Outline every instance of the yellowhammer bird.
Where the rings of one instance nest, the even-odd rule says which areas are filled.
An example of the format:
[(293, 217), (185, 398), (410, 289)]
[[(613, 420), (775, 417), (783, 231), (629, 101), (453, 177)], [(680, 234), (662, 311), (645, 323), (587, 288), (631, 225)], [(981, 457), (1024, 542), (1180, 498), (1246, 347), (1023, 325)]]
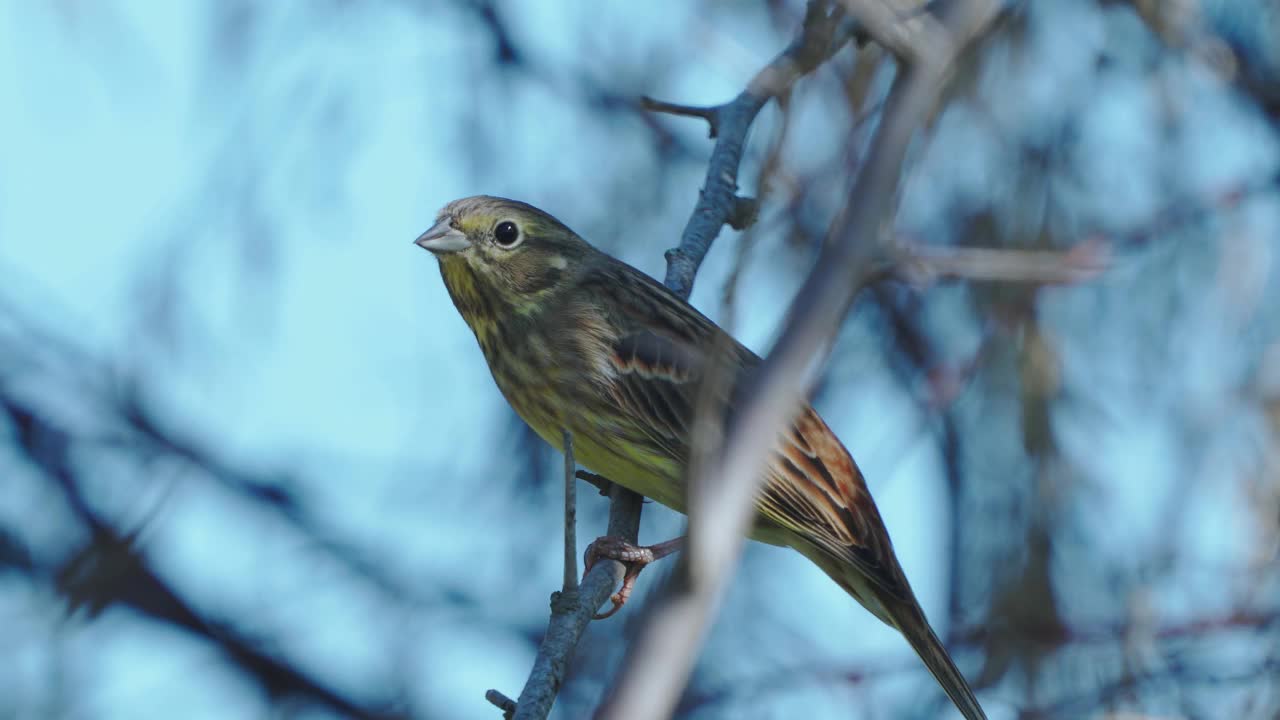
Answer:
[[(685, 511), (684, 472), (690, 455), (689, 436), (701, 380), (723, 371), (738, 377), (760, 359), (670, 290), (639, 271), (599, 251), (553, 217), (523, 202), (479, 195), (449, 203), (416, 243), (435, 254), (453, 303), (476, 336), (498, 387), (517, 413), (547, 442), (562, 450), (562, 430), (572, 433), (576, 458), (583, 466), (680, 512)], [(967, 720), (986, 718), (977, 699), (930, 627), (893, 552), (891, 541), (859, 469), (841, 442), (812, 408), (806, 406), (779, 442), (759, 498), (753, 539), (797, 549), (882, 621), (900, 630)], [(630, 560), (635, 549), (617, 553)]]

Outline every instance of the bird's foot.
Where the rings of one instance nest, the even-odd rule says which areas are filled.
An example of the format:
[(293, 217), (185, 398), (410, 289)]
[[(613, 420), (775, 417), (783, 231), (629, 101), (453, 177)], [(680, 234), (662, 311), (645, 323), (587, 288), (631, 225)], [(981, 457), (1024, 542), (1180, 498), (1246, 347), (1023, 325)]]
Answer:
[(612, 536), (604, 536), (597, 539), (588, 546), (584, 558), (584, 579), (596, 563), (603, 559), (615, 560), (623, 564), (626, 569), (621, 587), (611, 596), (612, 608), (606, 612), (596, 614), (593, 619), (605, 619), (616, 613), (627, 601), (634, 587), (636, 579), (645, 566), (680, 549), (683, 545), (685, 537), (681, 537), (649, 546), (637, 546), (620, 537)]

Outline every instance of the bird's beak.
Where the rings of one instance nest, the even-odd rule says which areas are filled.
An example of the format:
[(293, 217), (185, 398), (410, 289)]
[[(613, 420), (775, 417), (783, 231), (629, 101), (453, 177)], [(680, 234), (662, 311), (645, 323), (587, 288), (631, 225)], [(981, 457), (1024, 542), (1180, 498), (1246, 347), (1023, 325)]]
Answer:
[(436, 254), (457, 252), (466, 249), (471, 246), (464, 233), (450, 225), (450, 218), (445, 218), (422, 234), (415, 240), (415, 244)]

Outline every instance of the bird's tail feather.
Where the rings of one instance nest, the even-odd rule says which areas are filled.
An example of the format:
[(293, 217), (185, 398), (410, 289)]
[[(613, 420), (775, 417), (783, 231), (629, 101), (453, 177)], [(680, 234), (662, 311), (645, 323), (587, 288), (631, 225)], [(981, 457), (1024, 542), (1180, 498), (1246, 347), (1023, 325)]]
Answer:
[(866, 577), (860, 569), (849, 563), (839, 561), (806, 539), (791, 537), (786, 542), (809, 558), (850, 595), (882, 621), (900, 631), (951, 700), (967, 720), (986, 720), (986, 715), (966, 680), (955, 665), (941, 642), (932, 630), (900, 569), (894, 568), (900, 580), (905, 597), (892, 593), (879, 584)]
[(891, 595), (877, 584), (867, 581), (856, 568), (832, 561), (821, 553), (806, 547), (811, 553), (805, 553), (846, 591), (880, 619), (900, 631), (951, 700), (967, 720), (986, 720), (986, 715), (965, 678), (955, 665), (943, 645), (930, 626), (904, 579), (907, 597), (903, 598)]
[(893, 621), (893, 625), (898, 628), (952, 701), (967, 720), (986, 720), (986, 716), (968, 683), (953, 662), (942, 643), (933, 631), (919, 608), (895, 599), (882, 604)]

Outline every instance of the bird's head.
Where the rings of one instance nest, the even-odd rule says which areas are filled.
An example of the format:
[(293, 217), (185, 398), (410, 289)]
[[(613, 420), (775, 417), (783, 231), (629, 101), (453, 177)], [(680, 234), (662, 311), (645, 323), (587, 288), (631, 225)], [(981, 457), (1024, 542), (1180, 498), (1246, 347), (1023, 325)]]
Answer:
[(525, 313), (543, 305), (548, 296), (572, 284), (576, 271), (597, 252), (570, 229), (550, 215), (523, 202), (488, 196), (475, 196), (453, 201), (441, 210), (434, 225), (416, 239), (416, 244), (434, 254), (439, 261), (445, 283), (458, 308), (473, 328), (478, 320), (496, 320), (499, 313)]

